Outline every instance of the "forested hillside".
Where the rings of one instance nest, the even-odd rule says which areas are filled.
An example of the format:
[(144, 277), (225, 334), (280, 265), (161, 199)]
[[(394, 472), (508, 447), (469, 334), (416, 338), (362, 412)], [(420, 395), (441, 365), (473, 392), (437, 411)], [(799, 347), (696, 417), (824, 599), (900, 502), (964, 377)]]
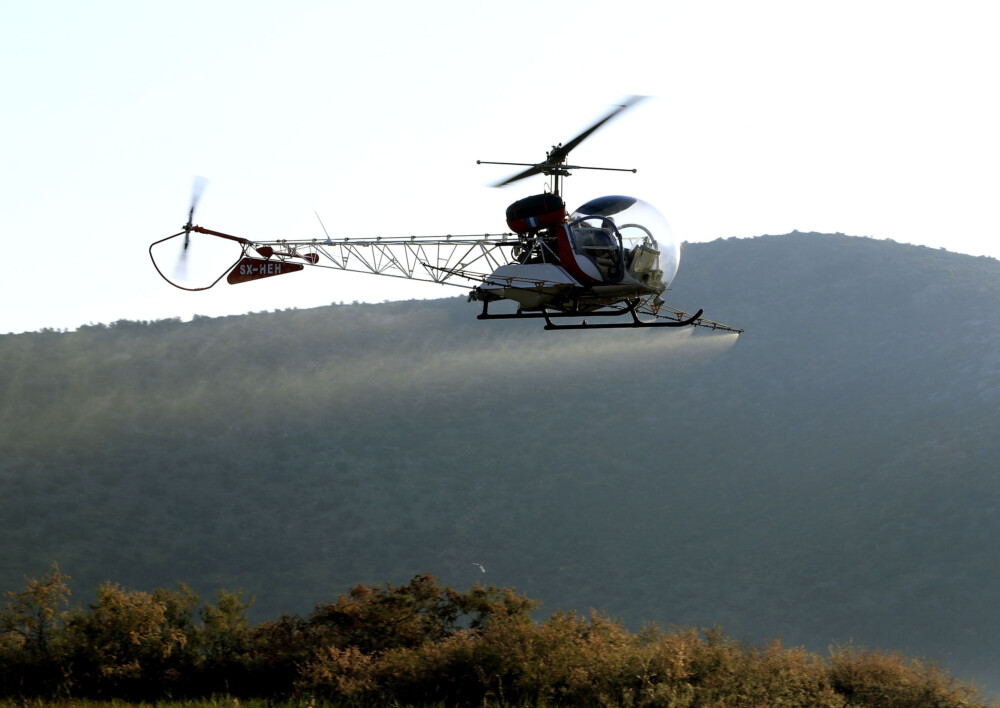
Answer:
[(537, 322), (478, 322), (476, 305), (458, 299), (330, 307), (181, 322), (130, 323), (0, 337), (0, 589), (14, 589), (58, 562), (78, 593), (108, 580), (143, 589), (187, 583), (205, 597), (221, 586), (255, 595), (254, 619), (305, 612), (357, 583), (403, 582), (424, 571), (459, 589), (484, 579), (544, 600), (542, 610), (599, 608), (637, 630), (644, 621), (683, 626), (722, 626), (728, 635), (758, 642), (774, 637), (822, 652), (834, 640), (895, 649), (939, 660), (959, 674), (1000, 683), (1000, 589), (997, 407), (1000, 395), (1000, 263), (866, 238), (799, 233), (686, 245), (669, 303), (745, 329), (742, 336), (670, 331), (544, 332)]

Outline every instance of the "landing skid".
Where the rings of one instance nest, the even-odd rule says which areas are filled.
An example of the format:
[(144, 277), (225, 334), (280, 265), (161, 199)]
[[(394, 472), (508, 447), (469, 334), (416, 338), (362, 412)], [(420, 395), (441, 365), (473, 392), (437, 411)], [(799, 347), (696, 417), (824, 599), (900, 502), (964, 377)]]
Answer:
[[(660, 319), (652, 321), (646, 321), (640, 320), (635, 308), (637, 303), (629, 301), (626, 309), (597, 311), (585, 313), (550, 312), (544, 309), (540, 312), (524, 312), (520, 310), (512, 314), (489, 314), (488, 309), (488, 301), (483, 301), (483, 312), (476, 318), (481, 320), (498, 319), (544, 319), (546, 323), (544, 329), (549, 330), (574, 329), (613, 329), (659, 327), (679, 327), (695, 325), (704, 311), (700, 309), (693, 316), (671, 320)], [(629, 313), (632, 319), (628, 322), (604, 323), (591, 324), (585, 319), (581, 324), (556, 324), (551, 321), (556, 318), (611, 317), (621, 316)]]

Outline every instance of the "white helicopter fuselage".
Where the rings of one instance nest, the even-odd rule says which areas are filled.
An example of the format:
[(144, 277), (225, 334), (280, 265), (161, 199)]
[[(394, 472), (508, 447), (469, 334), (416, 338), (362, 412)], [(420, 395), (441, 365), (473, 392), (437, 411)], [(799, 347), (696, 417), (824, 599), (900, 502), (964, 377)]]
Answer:
[(562, 305), (573, 302), (575, 295), (582, 295), (583, 302), (592, 304), (613, 303), (629, 298), (660, 294), (665, 288), (640, 282), (627, 273), (619, 283), (605, 284), (598, 281), (585, 286), (560, 265), (543, 263), (539, 264), (515, 264), (499, 266), (478, 289), (493, 299), (507, 299), (515, 301), (522, 310), (539, 310), (546, 307), (561, 309)]
[[(629, 197), (604, 197), (587, 203), (568, 218), (522, 235), (522, 244), (514, 262), (498, 267), (477, 289), (484, 300), (507, 299), (517, 302), (520, 310), (538, 310), (548, 308), (563, 310), (585, 310), (634, 298), (657, 296), (665, 290), (676, 271), (679, 253), (665, 224), (650, 223), (651, 228), (631, 220), (627, 210), (635, 205), (649, 209), (645, 203)], [(657, 239), (663, 239), (667, 248), (666, 254)]]

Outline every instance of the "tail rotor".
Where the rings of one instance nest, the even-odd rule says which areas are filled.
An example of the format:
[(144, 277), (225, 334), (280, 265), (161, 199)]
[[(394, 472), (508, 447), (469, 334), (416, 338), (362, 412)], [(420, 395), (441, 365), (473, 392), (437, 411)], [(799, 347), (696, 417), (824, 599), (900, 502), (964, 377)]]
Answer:
[(182, 248), (175, 271), (175, 275), (180, 280), (186, 280), (187, 276), (187, 257), (190, 244), (190, 235), (193, 228), (193, 217), (200, 199), (208, 182), (206, 178), (197, 175), (193, 180), (191, 200), (187, 222), (184, 227), (184, 239)]

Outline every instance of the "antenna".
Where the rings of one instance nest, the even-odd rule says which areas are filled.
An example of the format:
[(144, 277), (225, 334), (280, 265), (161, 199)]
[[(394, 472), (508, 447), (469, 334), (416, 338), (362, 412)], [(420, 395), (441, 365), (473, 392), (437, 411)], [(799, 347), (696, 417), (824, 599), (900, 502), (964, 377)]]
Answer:
[(314, 210), (314, 214), (315, 214), (319, 222), (328, 242), (331, 241), (330, 236), (317, 211)]

